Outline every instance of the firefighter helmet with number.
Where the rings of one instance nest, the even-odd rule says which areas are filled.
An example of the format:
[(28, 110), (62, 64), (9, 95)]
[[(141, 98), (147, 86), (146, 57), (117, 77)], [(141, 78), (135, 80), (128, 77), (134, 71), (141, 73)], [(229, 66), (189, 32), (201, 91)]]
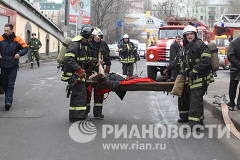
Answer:
[(83, 38), (87, 39), (92, 36), (93, 29), (94, 28), (90, 26), (86, 26), (84, 27), (83, 27), (80, 34)]

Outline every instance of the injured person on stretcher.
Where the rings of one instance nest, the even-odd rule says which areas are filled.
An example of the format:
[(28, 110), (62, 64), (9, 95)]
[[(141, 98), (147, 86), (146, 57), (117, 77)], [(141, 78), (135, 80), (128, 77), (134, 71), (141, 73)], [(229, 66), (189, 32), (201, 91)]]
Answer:
[(98, 71), (98, 73), (93, 73), (89, 78), (90, 82), (92, 83), (96, 83), (98, 89), (99, 88), (110, 89), (112, 91), (117, 91), (118, 88), (120, 84), (120, 82), (125, 80), (126, 78), (126, 76), (115, 73), (105, 73), (102, 65), (102, 61), (103, 61), (100, 57), (101, 55), (99, 54)]
[(118, 74), (119, 73), (104, 73), (104, 70), (102, 66), (102, 60), (103, 59), (99, 58), (98, 67), (98, 73), (95, 73), (90, 76), (88, 81), (87, 79), (87, 83), (91, 83), (91, 85), (96, 85), (96, 87), (99, 93), (100, 94), (109, 93), (107, 92), (113, 91), (118, 95), (121, 100), (123, 99), (127, 91), (166, 91), (171, 92), (172, 89), (174, 84), (173, 82), (156, 82), (153, 80), (147, 77), (141, 78), (136, 79), (135, 77), (130, 77), (126, 79), (126, 76)]

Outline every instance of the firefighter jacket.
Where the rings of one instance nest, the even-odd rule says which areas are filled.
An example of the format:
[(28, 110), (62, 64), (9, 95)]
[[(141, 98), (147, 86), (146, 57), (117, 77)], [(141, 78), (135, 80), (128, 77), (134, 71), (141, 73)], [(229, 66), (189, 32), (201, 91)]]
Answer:
[(17, 54), (21, 55), (19, 56), (24, 56), (28, 51), (28, 47), (27, 45), (20, 37), (16, 36), (14, 32), (11, 34), (13, 35), (7, 36), (4, 34), (1, 36), (0, 37), (0, 52), (1, 56), (0, 61), (0, 67), (7, 68), (18, 68), (19, 64), (19, 60), (18, 59), (14, 59), (14, 56)]
[(107, 66), (110, 68), (111, 64), (110, 51), (110, 50), (106, 42), (102, 40), (99, 43), (94, 41), (93, 41), (89, 44), (92, 46), (94, 54), (93, 52), (93, 55), (99, 55), (97, 54), (101, 53), (101, 58), (103, 58), (103, 61), (106, 65)]
[[(81, 79), (81, 81), (84, 81), (92, 74), (96, 67), (98, 60), (98, 54), (93, 52), (92, 49), (89, 44), (85, 44), (81, 41), (83, 37), (82, 36), (78, 36), (74, 38), (73, 38), (67, 49), (65, 54), (64, 61), (63, 74), (61, 78), (62, 81), (67, 81), (75, 74), (77, 75), (76, 71), (80, 69), (81, 68), (85, 70), (87, 77)], [(80, 79), (78, 77), (78, 80), (80, 80)]]
[(136, 49), (134, 44), (132, 42), (128, 41), (127, 43), (123, 41), (119, 46), (119, 54), (121, 55), (121, 59), (120, 62), (123, 63), (134, 63), (137, 59), (137, 49)]
[(236, 38), (232, 41), (230, 42), (227, 55), (228, 55), (228, 59), (231, 64), (230, 71), (230, 79), (233, 80), (240, 80), (240, 37), (239, 37), (237, 38)]
[[(29, 48), (33, 51), (38, 51), (41, 47), (42, 45), (39, 39), (35, 38), (31, 38), (28, 43)], [(32, 49), (31, 46), (34, 46)]]
[(180, 52), (177, 56), (170, 64), (167, 68), (167, 69), (171, 70), (175, 68), (179, 65), (180, 65), (180, 69), (182, 72), (187, 70), (187, 69), (197, 75), (198, 76), (194, 79), (193, 79), (188, 76), (186, 78), (187, 81), (189, 81), (190, 88), (191, 90), (204, 87), (210, 85), (208, 84), (214, 81), (211, 69), (211, 55), (209, 50), (206, 44), (199, 39), (195, 38), (192, 42), (187, 44), (184, 49), (180, 51)]

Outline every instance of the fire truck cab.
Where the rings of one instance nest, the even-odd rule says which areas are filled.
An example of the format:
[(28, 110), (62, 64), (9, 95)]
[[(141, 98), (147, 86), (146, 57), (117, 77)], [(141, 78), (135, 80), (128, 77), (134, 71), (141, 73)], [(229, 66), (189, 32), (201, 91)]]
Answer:
[[(190, 24), (191, 25), (197, 25), (196, 26), (198, 33), (198, 38), (202, 39), (205, 43), (207, 43), (215, 39), (214, 34), (215, 33), (211, 33), (207, 30), (207, 26), (206, 26), (199, 21), (195, 21), (195, 22), (191, 19), (180, 19), (179, 21), (174, 17), (176, 19), (170, 19), (167, 26), (160, 26), (158, 34), (158, 40), (156, 43), (156, 45), (147, 49), (146, 58), (147, 71), (148, 77), (154, 80), (156, 80), (157, 74), (159, 71), (163, 76), (163, 71), (169, 64), (170, 52), (170, 48), (171, 44), (175, 41), (175, 37), (178, 35), (183, 36), (183, 29), (184, 29), (186, 25)], [(182, 41), (181, 44), (182, 46)]]

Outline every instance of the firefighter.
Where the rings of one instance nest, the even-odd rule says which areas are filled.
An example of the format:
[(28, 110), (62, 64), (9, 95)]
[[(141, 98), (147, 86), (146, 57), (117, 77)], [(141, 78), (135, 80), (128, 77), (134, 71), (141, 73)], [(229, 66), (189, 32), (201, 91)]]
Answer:
[[(195, 125), (203, 125), (203, 114), (204, 116), (203, 109), (203, 97), (206, 91), (209, 84), (214, 81), (213, 76), (211, 69), (211, 55), (209, 50), (206, 44), (200, 40), (197, 36), (197, 29), (193, 26), (189, 25), (184, 28), (183, 33), (183, 42), (184, 52), (180, 53), (164, 71), (165, 75), (167, 71), (176, 68), (179, 63), (181, 72), (182, 70), (182, 75), (186, 77), (186, 79), (189, 83), (189, 93), (185, 95), (185, 100), (189, 99), (187, 96), (191, 97), (190, 98), (190, 105), (188, 117), (189, 124), (192, 130)], [(188, 107), (181, 111), (188, 112)], [(198, 130), (200, 129), (196, 128)]]
[(130, 42), (129, 37), (126, 33), (125, 35), (124, 33), (122, 42), (119, 46), (119, 54), (121, 55), (121, 59), (120, 62), (122, 63), (123, 75), (127, 75), (128, 77), (132, 77), (134, 68), (133, 69), (133, 64), (136, 62), (137, 58), (137, 50), (132, 42)]
[[(103, 59), (103, 66), (105, 63), (106, 67), (105, 70), (104, 68), (105, 73), (109, 73), (110, 71), (111, 62), (110, 57), (110, 50), (107, 44), (103, 39), (103, 35), (102, 31), (98, 28), (95, 28), (92, 33), (93, 37), (93, 42), (92, 40), (91, 45), (93, 49), (94, 55), (98, 55), (99, 54), (101, 55), (101, 59)], [(96, 93), (96, 89), (94, 86), (94, 102), (93, 113), (95, 118), (98, 118), (103, 119), (104, 117), (103, 113), (102, 115), (103, 101), (103, 96), (105, 95), (97, 95)], [(88, 104), (87, 104), (90, 109), (90, 101), (91, 95), (88, 100)], [(97, 67), (95, 71), (97, 72), (98, 68)]]
[(92, 59), (96, 59), (97, 61), (97, 55), (92, 55), (92, 50), (89, 44), (89, 43), (92, 39), (92, 34), (93, 28), (89, 26), (87, 26), (82, 28), (80, 35), (79, 35), (72, 39), (72, 41), (67, 48), (64, 59), (64, 64), (62, 80), (67, 81), (72, 83), (73, 81), (74, 85), (70, 84), (68, 85), (74, 86), (71, 92), (70, 102), (69, 115), (69, 121), (72, 122), (79, 120), (81, 120), (86, 119), (88, 115), (89, 109), (87, 106), (87, 97), (88, 99), (86, 84), (85, 84), (87, 76), (92, 74), (92, 70), (93, 70), (95, 64), (93, 64)]
[(40, 67), (39, 58), (39, 54), (38, 50), (40, 49), (42, 45), (40, 40), (36, 38), (36, 33), (32, 33), (32, 38), (29, 40), (28, 45), (31, 50), (30, 55), (31, 66), (30, 69), (34, 68), (33, 67), (33, 66), (34, 56), (37, 62), (38, 67)]

